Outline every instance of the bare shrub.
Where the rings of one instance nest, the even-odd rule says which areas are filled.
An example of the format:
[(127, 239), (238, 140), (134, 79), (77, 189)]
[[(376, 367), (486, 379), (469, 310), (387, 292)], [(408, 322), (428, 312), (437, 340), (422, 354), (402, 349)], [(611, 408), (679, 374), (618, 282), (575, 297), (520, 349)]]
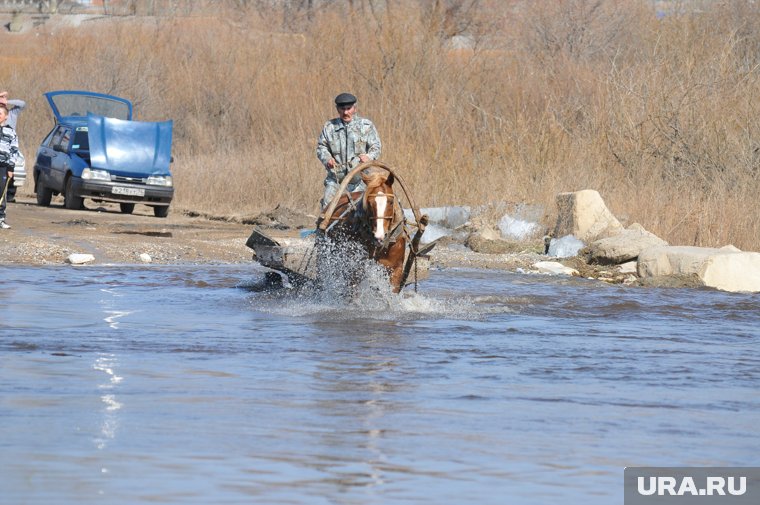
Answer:
[(140, 120), (175, 120), (174, 168), (178, 207), (202, 211), (249, 214), (281, 204), (316, 213), (324, 172), (313, 151), (321, 124), (335, 114), (332, 98), (347, 90), (359, 96), (359, 113), (375, 120), (383, 141), (383, 161), (400, 170), (421, 206), (518, 202), (541, 203), (548, 211), (544, 225), (550, 228), (556, 193), (591, 188), (599, 190), (613, 211), (675, 243), (760, 249), (758, 178), (760, 123), (755, 97), (759, 95), (760, 6), (750, 1), (670, 3), (677, 7), (658, 17), (651, 2), (643, 0), (573, 0), (553, 2), (483, 0), (297, 1), (238, 1), (186, 4), (171, 15), (93, 19), (81, 27), (12, 35), (3, 57), (11, 58), (5, 86), (31, 104), (20, 123), (21, 140), (29, 152), (52, 126), (41, 93), (53, 89), (83, 88), (126, 96), (134, 100)]

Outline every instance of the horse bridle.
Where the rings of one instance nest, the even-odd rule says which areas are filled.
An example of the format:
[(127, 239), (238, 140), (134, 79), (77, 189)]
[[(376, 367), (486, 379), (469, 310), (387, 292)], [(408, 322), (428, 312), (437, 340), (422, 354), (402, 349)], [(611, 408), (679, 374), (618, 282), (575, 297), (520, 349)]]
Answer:
[[(347, 212), (354, 211), (354, 212), (362, 210), (363, 218), (369, 229), (372, 229), (372, 222), (378, 219), (385, 220), (393, 220), (396, 215), (377, 217), (371, 217), (369, 213), (361, 206), (355, 205), (364, 198), (360, 197), (355, 200), (349, 197), (346, 206), (346, 208), (340, 216), (330, 216), (328, 220), (330, 224), (325, 231), (327, 233), (339, 222), (344, 222), (348, 220)], [(373, 256), (377, 257), (383, 251), (405, 231), (404, 226), (404, 219), (400, 219), (395, 227), (389, 229), (380, 247), (376, 248)], [(387, 194), (386, 197), (392, 202), (390, 207), (393, 208), (396, 198), (396, 194)], [(376, 198), (377, 191), (370, 195), (366, 195), (365, 201), (369, 202), (370, 198)]]
[[(385, 220), (391, 220), (396, 216), (392, 215), (390, 216), (376, 217), (370, 217), (369, 213), (367, 213), (366, 218), (368, 221), (380, 219)], [(386, 194), (385, 196), (389, 201), (395, 202), (395, 194)], [(366, 199), (368, 202), (372, 195), (368, 195)], [(378, 197), (377, 196), (377, 192), (374, 193), (374, 198)], [(390, 207), (393, 208), (393, 203), (391, 203)]]
[[(405, 231), (403, 218), (399, 220), (395, 227), (390, 227), (393, 223), (392, 221), (395, 217), (395, 211), (391, 216), (371, 217), (369, 213), (367, 213), (365, 218), (369, 228), (372, 229), (372, 221), (381, 220), (391, 220), (388, 231), (384, 235), (384, 239), (381, 245), (375, 248), (373, 256), (376, 259), (388, 248), (391, 243), (395, 243), (399, 236)], [(390, 208), (393, 209), (396, 197), (395, 194), (387, 194), (386, 196), (391, 202)], [(369, 202), (371, 195), (367, 195), (366, 201)], [(374, 193), (376, 198), (377, 192)]]

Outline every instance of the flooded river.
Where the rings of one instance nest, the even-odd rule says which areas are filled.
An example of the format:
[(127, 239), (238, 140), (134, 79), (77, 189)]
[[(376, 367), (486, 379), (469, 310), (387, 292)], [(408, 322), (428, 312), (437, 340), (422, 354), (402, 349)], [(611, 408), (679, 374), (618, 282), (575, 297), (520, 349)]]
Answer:
[(253, 266), (94, 266), (90, 267), (0, 267), (0, 502), (4, 504), (133, 504), (138, 503), (261, 504), (622, 504), (624, 466), (758, 466), (760, 406), (760, 296), (703, 290), (622, 288), (588, 280), (457, 269), (438, 271), (397, 303), (376, 291), (354, 303), (281, 292), (271, 295), (250, 290), (262, 273)]

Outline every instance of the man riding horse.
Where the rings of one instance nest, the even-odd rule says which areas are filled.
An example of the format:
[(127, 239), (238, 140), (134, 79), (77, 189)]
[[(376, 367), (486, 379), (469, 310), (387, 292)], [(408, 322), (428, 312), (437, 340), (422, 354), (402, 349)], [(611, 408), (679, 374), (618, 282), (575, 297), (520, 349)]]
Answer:
[[(347, 173), (360, 164), (376, 160), (381, 156), (381, 142), (375, 126), (372, 121), (357, 114), (356, 97), (349, 93), (341, 93), (335, 99), (338, 116), (325, 123), (317, 142), (316, 155), (324, 166), (327, 172), (324, 182), (325, 189), (321, 204), (322, 210), (328, 205), (336, 194), (343, 179)], [(347, 188), (349, 192), (361, 192), (367, 188), (358, 174), (350, 182)]]

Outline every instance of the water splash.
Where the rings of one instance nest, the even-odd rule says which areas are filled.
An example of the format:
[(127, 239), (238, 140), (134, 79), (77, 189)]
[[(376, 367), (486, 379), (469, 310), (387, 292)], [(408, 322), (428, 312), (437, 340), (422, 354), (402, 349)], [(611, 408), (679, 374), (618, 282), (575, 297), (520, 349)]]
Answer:
[(567, 235), (563, 237), (551, 239), (548, 255), (551, 256), (561, 258), (574, 257), (585, 244), (573, 235)]
[[(439, 298), (432, 294), (414, 292), (409, 285), (399, 294), (393, 294), (387, 270), (369, 257), (366, 252), (359, 244), (329, 240), (322, 243), (316, 269), (318, 281), (304, 285), (296, 286), (284, 279), (270, 284), (270, 289), (261, 290), (267, 282), (263, 277), (242, 283), (237, 286), (257, 292), (251, 300), (255, 309), (270, 313), (295, 317), (319, 315), (336, 320), (351, 320), (357, 318), (379, 320), (410, 320), (436, 318), (447, 318), (465, 320), (476, 320), (494, 312), (493, 307), (486, 307), (473, 298), (463, 296)], [(510, 309), (502, 306), (499, 311), (506, 312)]]
[(541, 226), (537, 223), (528, 221), (505, 214), (499, 221), (498, 226), (502, 236), (508, 239), (515, 240), (526, 240), (539, 234), (541, 230)]

